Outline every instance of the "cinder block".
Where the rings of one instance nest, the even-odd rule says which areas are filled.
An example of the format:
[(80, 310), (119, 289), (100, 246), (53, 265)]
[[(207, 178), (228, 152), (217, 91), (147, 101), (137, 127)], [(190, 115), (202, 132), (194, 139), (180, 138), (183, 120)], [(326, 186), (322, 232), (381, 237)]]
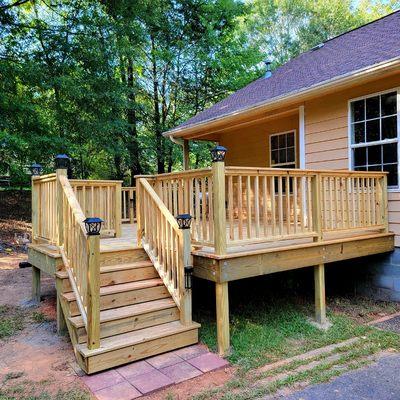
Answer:
[(373, 279), (373, 284), (378, 287), (381, 288), (389, 289), (393, 289), (394, 285), (393, 280), (394, 280), (393, 276), (389, 275), (375, 275)]

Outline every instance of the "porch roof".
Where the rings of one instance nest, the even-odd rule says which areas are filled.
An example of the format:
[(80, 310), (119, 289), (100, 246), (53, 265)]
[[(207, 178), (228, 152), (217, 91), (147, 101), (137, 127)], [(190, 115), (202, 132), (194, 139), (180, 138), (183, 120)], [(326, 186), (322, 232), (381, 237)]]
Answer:
[(322, 86), (338, 78), (351, 76), (377, 65), (400, 59), (400, 48), (398, 44), (400, 40), (400, 10), (382, 18), (326, 41), (324, 44), (301, 54), (275, 70), (270, 78), (261, 77), (213, 106), (196, 115), (177, 127), (165, 133), (166, 136), (181, 136), (191, 128), (199, 125), (203, 126), (215, 120), (220, 120), (229, 116), (245, 112), (255, 107), (275, 102), (285, 97), (295, 96), (306, 89), (313, 88), (317, 90)]

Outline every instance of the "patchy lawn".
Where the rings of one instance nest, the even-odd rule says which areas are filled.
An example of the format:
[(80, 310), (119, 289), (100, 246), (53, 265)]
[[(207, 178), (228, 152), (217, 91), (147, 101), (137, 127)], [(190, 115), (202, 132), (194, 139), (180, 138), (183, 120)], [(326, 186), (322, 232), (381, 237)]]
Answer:
[[(245, 304), (233, 307), (230, 317), (232, 353), (228, 356), (229, 361), (238, 367), (235, 377), (221, 387), (195, 395), (192, 399), (201, 400), (211, 399), (236, 400), (250, 400), (273, 394), (283, 390), (323, 382), (350, 370), (360, 367), (372, 362), (376, 356), (385, 351), (400, 351), (400, 335), (379, 330), (365, 324), (372, 320), (399, 311), (400, 304), (393, 302), (380, 302), (358, 296), (351, 296), (328, 298), (328, 317), (332, 325), (327, 331), (320, 331), (309, 322), (314, 310), (312, 299), (299, 296), (280, 296), (262, 300), (257, 296), (246, 298)], [(263, 373), (261, 366), (329, 345), (341, 342), (358, 336), (363, 339), (349, 345), (306, 360), (298, 360), (283, 366), (278, 366)], [(203, 325), (200, 331), (201, 339), (211, 348), (216, 349), (215, 321), (206, 310), (200, 310), (196, 319)]]

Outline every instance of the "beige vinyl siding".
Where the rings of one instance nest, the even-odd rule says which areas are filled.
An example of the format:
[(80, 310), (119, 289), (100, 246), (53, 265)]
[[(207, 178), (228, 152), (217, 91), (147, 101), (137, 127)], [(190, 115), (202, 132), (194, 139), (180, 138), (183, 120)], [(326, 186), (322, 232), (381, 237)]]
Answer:
[(285, 132), (292, 130), (296, 130), (296, 148), (297, 152), (296, 157), (297, 165), (299, 164), (298, 141), (298, 113), (290, 116), (286, 117), (258, 123), (244, 127), (233, 129), (220, 135), (219, 139), (219, 143), (227, 148), (226, 164), (232, 166), (266, 167), (270, 166), (269, 134)]
[[(400, 73), (399, 73), (388, 78), (377, 80), (371, 83), (359, 86), (314, 100), (305, 103), (305, 164), (308, 169), (349, 169), (348, 150), (348, 102), (350, 99), (394, 88), (400, 87)], [(388, 196), (389, 204), (389, 218), (390, 230), (396, 234), (395, 242), (396, 246), (400, 246), (400, 193), (396, 192), (390, 192)]]

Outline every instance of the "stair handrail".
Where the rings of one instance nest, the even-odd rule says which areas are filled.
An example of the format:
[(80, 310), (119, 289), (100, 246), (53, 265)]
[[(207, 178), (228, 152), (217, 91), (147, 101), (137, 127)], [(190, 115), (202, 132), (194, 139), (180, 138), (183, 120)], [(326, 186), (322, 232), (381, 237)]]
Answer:
[(59, 174), (58, 178), (61, 189), (61, 195), (58, 201), (58, 207), (62, 208), (59, 214), (62, 218), (59, 228), (62, 229), (62, 243), (60, 243), (60, 250), (64, 265), (66, 269), (73, 292), (87, 332), (87, 344), (89, 349), (94, 349), (100, 347), (100, 263), (99, 259), (100, 251), (100, 236), (96, 235), (88, 235), (84, 224), (85, 216), (67, 176)]
[(137, 182), (137, 214), (138, 244), (142, 245), (160, 276), (180, 311), (182, 324), (191, 324), (191, 293), (189, 288), (186, 288), (185, 281), (185, 268), (189, 262), (191, 247), (189, 229), (187, 232), (189, 235), (185, 235), (172, 214), (168, 209), (146, 178), (139, 178)]

